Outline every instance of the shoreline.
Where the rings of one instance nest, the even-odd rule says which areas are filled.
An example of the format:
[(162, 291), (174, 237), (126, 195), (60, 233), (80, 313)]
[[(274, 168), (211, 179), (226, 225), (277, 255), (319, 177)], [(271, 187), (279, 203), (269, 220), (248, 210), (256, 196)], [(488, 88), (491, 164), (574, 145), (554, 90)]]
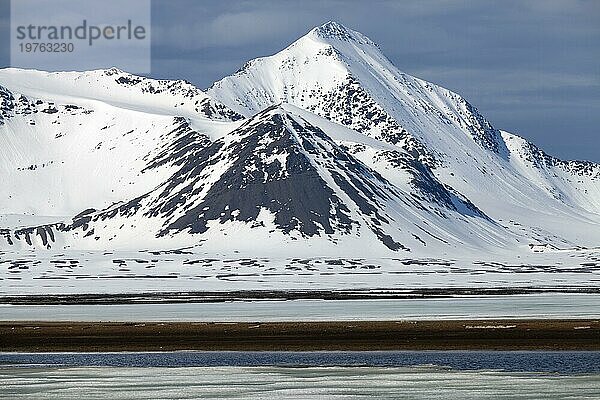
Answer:
[(600, 294), (600, 287), (592, 286), (566, 287), (500, 287), (478, 288), (469, 287), (443, 288), (423, 288), (405, 289), (381, 288), (358, 289), (320, 290), (249, 290), (227, 291), (181, 291), (122, 293), (89, 293), (55, 294), (0, 295), (0, 305), (95, 305), (175, 303), (214, 303), (236, 301), (258, 301), (265, 300), (269, 301), (306, 300), (363, 300), (426, 299), (480, 296), (505, 296), (547, 294)]
[(600, 351), (600, 319), (464, 319), (460, 320), (344, 321), (294, 322), (218, 322), (54, 322), (42, 321), (14, 322), (8, 321), (0, 322), (0, 352), (90, 352), (203, 350), (210, 351), (337, 351), (418, 350), (579, 350)]

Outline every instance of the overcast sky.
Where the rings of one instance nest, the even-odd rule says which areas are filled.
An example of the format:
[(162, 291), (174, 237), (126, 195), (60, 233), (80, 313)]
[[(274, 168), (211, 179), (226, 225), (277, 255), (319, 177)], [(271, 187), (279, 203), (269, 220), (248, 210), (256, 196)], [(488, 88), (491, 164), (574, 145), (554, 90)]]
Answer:
[[(550, 153), (564, 158), (600, 161), (600, 0), (542, 0), (462, 1), (440, 0), (390, 1), (355, 1), (325, 0), (321, 1), (243, 0), (224, 1), (154, 0), (152, 11), (152, 76), (173, 79), (186, 79), (203, 88), (236, 70), (247, 60), (279, 51), (312, 28), (329, 20), (335, 20), (370, 37), (400, 70), (441, 85), (459, 93), (477, 107), (498, 128), (517, 133), (531, 140)], [(0, 29), (7, 19), (0, 4)], [(0, 64), (8, 65), (6, 53), (0, 53)]]

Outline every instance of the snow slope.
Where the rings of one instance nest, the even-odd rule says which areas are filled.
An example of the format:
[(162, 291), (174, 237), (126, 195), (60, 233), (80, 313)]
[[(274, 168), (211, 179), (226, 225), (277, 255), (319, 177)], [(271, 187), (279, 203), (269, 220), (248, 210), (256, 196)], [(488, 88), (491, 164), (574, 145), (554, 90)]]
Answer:
[[(229, 122), (241, 118), (225, 107), (209, 99), (205, 94), (185, 83), (156, 81), (110, 70), (84, 73), (51, 73), (9, 69), (0, 71), (0, 98), (2, 106), (0, 125), (2, 140), (0, 148), (0, 167), (4, 187), (0, 191), (0, 209), (3, 214), (25, 214), (47, 216), (70, 217), (90, 207), (103, 208), (134, 195), (144, 193), (169, 176), (169, 169), (144, 171), (150, 158), (174, 138), (182, 127), (180, 114), (191, 116), (196, 125), (218, 136), (232, 128)], [(139, 83), (126, 85), (125, 81)]]

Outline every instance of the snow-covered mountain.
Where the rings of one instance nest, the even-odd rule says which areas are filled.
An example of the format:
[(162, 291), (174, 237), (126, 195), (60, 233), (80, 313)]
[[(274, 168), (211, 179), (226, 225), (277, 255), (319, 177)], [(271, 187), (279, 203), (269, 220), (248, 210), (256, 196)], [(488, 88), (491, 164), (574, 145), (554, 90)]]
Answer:
[(456, 93), (398, 71), (369, 38), (332, 21), (314, 29), (278, 54), (248, 62), (240, 71), (214, 84), (206, 93), (183, 81), (159, 81), (128, 74), (116, 69), (78, 73), (52, 73), (7, 69), (0, 72), (0, 248), (134, 249), (197, 247), (203, 250), (254, 254), (363, 255), (383, 256), (404, 253), (430, 255), (513, 253), (600, 245), (600, 165), (554, 158), (520, 137), (494, 128), (474, 107)]
[[(235, 74), (215, 83), (208, 91), (210, 95), (242, 114), (249, 115), (270, 104), (281, 102), (290, 103), (378, 140), (393, 144), (409, 153), (418, 165), (430, 168), (435, 179), (461, 193), (487, 215), (510, 230), (523, 233), (533, 241), (598, 245), (600, 204), (600, 165), (588, 162), (562, 161), (548, 155), (518, 136), (497, 130), (470, 104), (458, 94), (399, 71), (368, 38), (335, 22), (329, 22), (314, 29), (284, 50), (272, 56), (251, 61)], [(395, 173), (385, 162), (384, 152), (358, 146), (353, 154), (393, 181)]]

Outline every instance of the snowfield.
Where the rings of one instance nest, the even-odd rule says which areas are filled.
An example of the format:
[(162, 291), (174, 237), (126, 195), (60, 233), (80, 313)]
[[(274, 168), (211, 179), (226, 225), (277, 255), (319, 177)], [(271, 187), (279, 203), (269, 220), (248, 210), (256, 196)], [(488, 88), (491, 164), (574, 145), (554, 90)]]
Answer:
[[(0, 252), (0, 280), (2, 284), (2, 297), (43, 294), (56, 295), (95, 293), (99, 294), (144, 293), (158, 301), (164, 293), (180, 293), (172, 297), (187, 301), (203, 297), (212, 292), (235, 298), (323, 298), (332, 293), (332, 298), (352, 297), (356, 295), (378, 297), (388, 295), (426, 297), (439, 295), (448, 296), (465, 294), (476, 295), (553, 292), (598, 294), (600, 285), (600, 249), (535, 253), (524, 259), (518, 255), (504, 255), (489, 262), (489, 256), (483, 255), (479, 258), (350, 258), (336, 257), (286, 258), (275, 256), (254, 257), (251, 253), (228, 254), (215, 252), (199, 253), (188, 250), (166, 251), (70, 251), (58, 253), (42, 250), (7, 252)], [(442, 289), (438, 293), (429, 289)], [(223, 299), (219, 294), (215, 300)], [(314, 296), (304, 292), (314, 292)]]

